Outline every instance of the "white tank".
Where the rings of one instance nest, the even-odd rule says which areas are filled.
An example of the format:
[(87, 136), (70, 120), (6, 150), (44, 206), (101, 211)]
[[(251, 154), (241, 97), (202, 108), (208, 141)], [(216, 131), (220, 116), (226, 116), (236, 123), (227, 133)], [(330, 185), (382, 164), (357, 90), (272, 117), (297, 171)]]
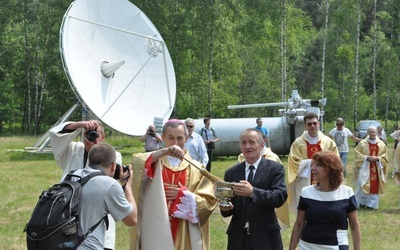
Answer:
[[(286, 108), (278, 110), (280, 117), (262, 117), (263, 121), (263, 127), (267, 127), (269, 134), (269, 139), (272, 151), (279, 155), (285, 155), (289, 153), (292, 142), (303, 133), (305, 129), (304, 124), (304, 115), (308, 112), (312, 112), (318, 115), (321, 123), (320, 131), (323, 131), (323, 121), (324, 111), (320, 110), (319, 106), (326, 106), (326, 98), (319, 100), (302, 99), (297, 90), (293, 90), (290, 98), (287, 102), (273, 103), (251, 104), (228, 106), (229, 109), (262, 107), (283, 106)], [(214, 155), (219, 156), (236, 156), (241, 153), (239, 143), (239, 136), (245, 129), (256, 127), (256, 118), (234, 118), (216, 119), (211, 118), (211, 127), (215, 128), (221, 136), (215, 146)], [(195, 129), (200, 135), (200, 129), (204, 126), (203, 119), (196, 119)]]
[[(253, 128), (257, 126), (256, 121), (257, 117), (252, 118), (237, 118), (215, 119), (211, 119), (211, 127), (218, 131), (220, 138), (218, 142), (215, 145), (214, 155), (219, 156), (236, 156), (240, 154), (239, 137), (244, 130), (248, 128)], [(286, 117), (262, 117), (263, 121), (263, 127), (267, 127), (269, 134), (269, 139), (271, 146), (273, 152), (279, 155), (285, 155), (289, 153), (291, 143), (290, 136), (290, 126), (286, 121)], [(302, 134), (304, 130), (303, 117), (299, 117), (297, 125), (294, 125), (295, 137), (296, 138)], [(195, 132), (200, 133), (200, 129), (204, 126), (203, 119), (195, 119)]]

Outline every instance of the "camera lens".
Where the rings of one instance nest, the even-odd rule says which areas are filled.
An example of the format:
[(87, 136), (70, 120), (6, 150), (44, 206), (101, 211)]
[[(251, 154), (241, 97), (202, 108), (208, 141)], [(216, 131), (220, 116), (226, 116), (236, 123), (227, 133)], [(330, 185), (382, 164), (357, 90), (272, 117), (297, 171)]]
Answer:
[(99, 134), (94, 130), (92, 131), (88, 131), (86, 135), (86, 137), (89, 141), (94, 142), (95, 142), (98, 137), (99, 139)]

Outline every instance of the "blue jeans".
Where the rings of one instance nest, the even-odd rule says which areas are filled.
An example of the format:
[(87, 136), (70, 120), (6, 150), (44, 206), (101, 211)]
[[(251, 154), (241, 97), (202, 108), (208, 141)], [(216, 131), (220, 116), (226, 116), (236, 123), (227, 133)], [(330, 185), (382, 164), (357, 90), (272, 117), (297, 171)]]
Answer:
[(347, 174), (346, 168), (347, 164), (348, 152), (339, 152), (340, 157), (342, 162), (343, 168), (343, 172), (345, 178), (346, 176), (346, 172)]

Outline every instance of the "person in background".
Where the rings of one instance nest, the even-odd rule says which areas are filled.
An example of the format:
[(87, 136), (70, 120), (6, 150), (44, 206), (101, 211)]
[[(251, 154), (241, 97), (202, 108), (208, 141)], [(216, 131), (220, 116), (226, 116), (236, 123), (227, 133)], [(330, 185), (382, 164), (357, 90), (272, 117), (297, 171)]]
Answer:
[(354, 136), (351, 131), (347, 128), (345, 127), (345, 123), (344, 119), (340, 118), (336, 118), (336, 128), (334, 128), (329, 132), (328, 136), (334, 140), (337, 146), (344, 170), (344, 176), (346, 179), (347, 173), (347, 163), (349, 148), (348, 142), (348, 138), (350, 138), (357, 143), (361, 141), (361, 139)]
[(244, 157), (245, 161), (230, 168), (225, 172), (224, 180), (227, 182), (234, 182), (233, 190), (235, 194), (228, 206), (219, 206), (222, 217), (232, 216), (227, 232), (228, 236), (228, 250), (238, 249), (245, 250), (251, 249), (256, 250), (274, 249), (275, 250), (283, 249), (283, 245), (280, 232), (280, 228), (275, 211), (275, 209), (283, 205), (287, 198), (287, 193), (285, 181), (285, 171), (282, 164), (261, 157), (261, 152), (265, 144), (264, 143), (262, 133), (254, 129), (246, 129), (239, 137), (240, 147)]
[(357, 205), (355, 196), (351, 187), (343, 185), (343, 169), (340, 158), (336, 153), (329, 151), (322, 151), (315, 153), (312, 157), (312, 173), (316, 182), (315, 184), (303, 188), (301, 194), (298, 206), (298, 212), (291, 236), (289, 250), (295, 250), (299, 244), (299, 250), (323, 249), (327, 250), (332, 249), (349, 249), (348, 230), (349, 224), (353, 241), (353, 250), (361, 250), (361, 235), (357, 212)]
[(391, 136), (394, 140), (394, 148), (392, 156), (392, 157), (393, 177), (397, 185), (400, 185), (399, 178), (400, 180), (400, 148), (398, 145), (400, 142), (400, 126), (396, 125), (395, 128), (394, 132), (390, 134), (390, 138)]
[(289, 209), (292, 213), (297, 214), (297, 206), (302, 188), (311, 184), (313, 180), (311, 173), (311, 159), (313, 154), (320, 151), (331, 151), (336, 153), (339, 155), (337, 147), (335, 142), (327, 136), (326, 136), (321, 132), (319, 130), (320, 123), (317, 114), (309, 112), (305, 114), (304, 119), (305, 132), (293, 142), (291, 146), (288, 158), (288, 191), (289, 195), (288, 199), (289, 203)]
[(383, 193), (386, 186), (387, 174), (387, 165), (388, 161), (387, 154), (387, 148), (383, 141), (380, 140), (377, 136), (377, 128), (371, 125), (367, 130), (368, 136), (359, 143), (355, 149), (356, 155), (355, 159), (356, 161), (354, 169), (354, 177), (355, 197), (360, 208), (364, 208), (369, 210), (378, 209), (379, 207), (379, 196)]
[(400, 144), (400, 127), (399, 125), (395, 125), (393, 133), (390, 134), (390, 137), (393, 138), (394, 142), (394, 148), (392, 156), (394, 157), (395, 155), (398, 144), (399, 142)]
[[(90, 120), (88, 121), (68, 122), (62, 123), (54, 127), (50, 131), (50, 140), (52, 147), (53, 154), (57, 164), (60, 166), (63, 171), (61, 179), (62, 181), (68, 173), (73, 170), (81, 169), (88, 165), (88, 153), (93, 146), (103, 142), (106, 136), (104, 132), (104, 126), (99, 120)], [(108, 229), (105, 234), (104, 249), (115, 249), (116, 232), (115, 222), (110, 214), (108, 217), (109, 223)], [(116, 159), (117, 164), (122, 165), (122, 158), (121, 153), (115, 151)], [(83, 142), (77, 142), (73, 141), (77, 136), (83, 134)]]
[(155, 126), (151, 124), (148, 127), (145, 134), (141, 137), (141, 141), (144, 142), (145, 142), (145, 148), (146, 152), (151, 152), (159, 149), (159, 143), (163, 141), (160, 135), (157, 133), (156, 132)]
[(215, 129), (210, 126), (211, 122), (210, 118), (205, 118), (203, 121), (205, 126), (201, 129), (199, 133), (202, 137), (205, 144), (207, 148), (207, 152), (209, 160), (207, 165), (206, 167), (207, 171), (211, 172), (211, 163), (213, 156), (213, 151), (215, 147), (215, 143), (219, 140), (219, 133)]
[(385, 144), (386, 146), (387, 144), (387, 137), (384, 131), (383, 130), (382, 126), (377, 126), (377, 137), (382, 140)]
[(132, 229), (131, 238), (131, 249), (138, 249), (149, 250), (156, 249), (199, 250), (210, 249), (210, 242), (209, 219), (218, 201), (214, 194), (214, 188), (212, 182), (208, 179), (197, 169), (203, 167), (200, 163), (192, 159), (188, 151), (183, 148), (189, 134), (186, 124), (179, 120), (169, 120), (164, 124), (162, 136), (165, 143), (165, 147), (156, 151), (145, 153), (133, 154), (132, 161), (134, 180), (132, 186), (134, 195), (139, 209), (137, 226)]
[(268, 131), (269, 130), (261, 125), (263, 125), (263, 121), (261, 117), (258, 117), (256, 120), (257, 127), (256, 125), (255, 129), (260, 131), (261, 132), (265, 135), (265, 143), (266, 147), (269, 147), (272, 151), (271, 146), (268, 135), (269, 135)]
[(206, 147), (204, 142), (202, 138), (198, 133), (194, 132), (195, 126), (195, 122), (192, 118), (188, 118), (185, 120), (185, 124), (188, 129), (189, 132), (189, 136), (184, 146), (189, 152), (189, 153), (193, 159), (201, 163), (202, 163), (203, 166), (207, 166), (209, 160)]
[[(131, 186), (133, 177), (132, 174), (132, 166), (129, 166), (129, 170), (124, 172), (121, 166), (116, 165), (116, 154), (114, 149), (109, 144), (101, 143), (95, 145), (89, 150), (88, 157), (89, 164), (85, 168), (76, 170), (73, 174), (82, 178), (94, 172), (102, 171), (105, 175), (90, 179), (82, 189), (81, 200), (78, 210), (78, 214), (80, 219), (79, 230), (82, 233), (88, 232), (89, 228), (99, 222), (105, 215), (110, 214), (115, 222), (122, 220), (125, 225), (132, 227), (137, 223), (137, 209), (135, 201), (132, 194)], [(91, 232), (78, 248), (78, 250), (91, 249), (104, 249), (104, 240), (106, 229), (106, 223), (102, 222), (97, 226), (95, 230)], [(120, 181), (123, 187), (113, 178), (117, 168), (120, 168)], [(77, 182), (77, 176), (72, 179)]]

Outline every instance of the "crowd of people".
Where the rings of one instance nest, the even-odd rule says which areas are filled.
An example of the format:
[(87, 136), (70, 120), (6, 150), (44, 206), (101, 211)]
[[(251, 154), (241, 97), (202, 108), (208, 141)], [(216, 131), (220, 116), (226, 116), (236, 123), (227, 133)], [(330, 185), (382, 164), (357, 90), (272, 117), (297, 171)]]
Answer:
[[(256, 118), (257, 127), (245, 129), (238, 137), (241, 152), (235, 165), (225, 171), (224, 181), (231, 184), (234, 195), (229, 201), (229, 205), (218, 203), (210, 176), (213, 151), (219, 139), (219, 132), (212, 127), (210, 118), (204, 119), (204, 127), (196, 132), (194, 119), (188, 118), (184, 121), (172, 119), (165, 123), (159, 135), (151, 124), (141, 139), (145, 144), (145, 152), (134, 154), (129, 165), (123, 170), (121, 154), (105, 143), (104, 125), (97, 120), (62, 123), (50, 130), (50, 137), (56, 162), (63, 170), (62, 179), (72, 170), (80, 177), (95, 171), (101, 171), (108, 175), (86, 183), (84, 191), (85, 198), (80, 213), (82, 218), (86, 218), (80, 228), (84, 233), (98, 218), (108, 215), (109, 226), (103, 225), (95, 229), (78, 249), (115, 249), (116, 233), (115, 222), (122, 220), (124, 224), (131, 227), (131, 249), (200, 249), (210, 249), (210, 216), (217, 207), (222, 217), (231, 217), (227, 232), (227, 249), (283, 249), (281, 232), (290, 226), (289, 211), (296, 216), (292, 231), (289, 249), (349, 249), (348, 227), (352, 237), (353, 249), (361, 249), (361, 235), (357, 215), (357, 209), (375, 210), (379, 208), (379, 198), (385, 189), (389, 162), (386, 137), (379, 128), (369, 126), (366, 139), (356, 138), (346, 126), (343, 118), (337, 118), (335, 127), (326, 135), (320, 131), (320, 121), (316, 114), (307, 112), (304, 116), (304, 132), (292, 143), (288, 157), (287, 177), (279, 156), (273, 153), (266, 129), (261, 118)], [(356, 141), (353, 187), (346, 185), (346, 168), (349, 151), (348, 138)], [(399, 169), (400, 149), (400, 127), (389, 135), (396, 141), (393, 156), (394, 176), (400, 179)], [(82, 143), (73, 140), (82, 134)], [(117, 169), (121, 173), (117, 179), (114, 175)], [(163, 141), (164, 147), (158, 146)]]

